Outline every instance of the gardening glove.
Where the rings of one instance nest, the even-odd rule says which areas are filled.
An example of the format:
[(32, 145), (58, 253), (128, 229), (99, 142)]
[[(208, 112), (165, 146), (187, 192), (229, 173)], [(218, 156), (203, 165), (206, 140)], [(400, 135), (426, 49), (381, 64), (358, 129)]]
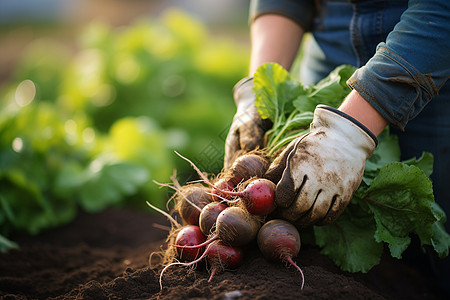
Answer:
[(231, 165), (236, 157), (243, 151), (249, 151), (263, 146), (264, 135), (266, 130), (265, 125), (254, 105), (255, 97), (253, 90), (253, 77), (246, 77), (238, 82), (233, 89), (233, 96), (236, 104), (237, 110), (228, 133), (225, 144), (225, 148), (224, 167), (227, 168)]
[(265, 177), (277, 183), (275, 200), (282, 217), (294, 223), (300, 227), (307, 227), (314, 224), (321, 225), (329, 224), (335, 221), (348, 205), (354, 192), (360, 185), (364, 170), (365, 162), (372, 154), (377, 144), (376, 136), (358, 121), (338, 110), (324, 105), (318, 105), (315, 111), (313, 121), (310, 126), (310, 132), (292, 141), (274, 161), (271, 165)]

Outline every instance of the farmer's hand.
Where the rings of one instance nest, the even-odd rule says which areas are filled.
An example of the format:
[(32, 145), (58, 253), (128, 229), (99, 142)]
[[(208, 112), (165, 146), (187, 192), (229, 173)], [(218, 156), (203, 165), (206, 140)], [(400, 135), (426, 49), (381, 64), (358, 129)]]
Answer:
[(233, 90), (233, 96), (237, 107), (237, 111), (234, 117), (226, 139), (224, 164), (225, 168), (229, 167), (241, 150), (252, 150), (263, 146), (263, 141), (265, 130), (264, 123), (256, 109), (254, 104), (255, 98), (253, 91), (253, 79), (247, 76), (236, 84)]
[(321, 105), (316, 108), (310, 132), (303, 136), (297, 138), (275, 159), (265, 177), (278, 182), (275, 197), (276, 203), (283, 218), (294, 222), (301, 227), (305, 227), (315, 224), (320, 225), (334, 222), (343, 211), (350, 201), (353, 194), (361, 182), (364, 170), (365, 161), (372, 155), (377, 143), (377, 139), (366, 127), (351, 117), (333, 108)]

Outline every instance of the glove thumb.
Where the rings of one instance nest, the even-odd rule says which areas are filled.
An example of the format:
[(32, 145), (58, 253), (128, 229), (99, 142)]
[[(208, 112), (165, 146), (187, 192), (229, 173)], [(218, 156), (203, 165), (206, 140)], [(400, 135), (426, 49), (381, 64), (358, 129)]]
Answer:
[(295, 139), (287, 145), (280, 154), (274, 160), (269, 167), (264, 176), (267, 179), (277, 184), (281, 178), (284, 170), (286, 168), (287, 160), (288, 157), (291, 152), (295, 147), (295, 146), (297, 139)]

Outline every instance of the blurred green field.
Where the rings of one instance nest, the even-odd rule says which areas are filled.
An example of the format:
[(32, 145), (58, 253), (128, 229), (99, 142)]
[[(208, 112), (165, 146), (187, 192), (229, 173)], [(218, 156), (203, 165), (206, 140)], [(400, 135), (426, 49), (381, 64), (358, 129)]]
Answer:
[(37, 39), (25, 48), (11, 75), (0, 87), (0, 236), (7, 237), (14, 232), (38, 233), (46, 229), (70, 222), (80, 209), (90, 212), (97, 212), (111, 206), (130, 206), (143, 209), (146, 200), (162, 208), (168, 198), (168, 190), (159, 188), (151, 181), (168, 182), (175, 168), (182, 183), (194, 176), (190, 166), (174, 154), (175, 150), (192, 159), (203, 171), (218, 173), (222, 166), (224, 140), (235, 109), (231, 94), (232, 86), (247, 73), (249, 47), (226, 35), (214, 34), (208, 30), (207, 26), (179, 9), (169, 9), (158, 17), (139, 20), (128, 26), (113, 27), (107, 23), (93, 22), (86, 25), (71, 45), (52, 38)]

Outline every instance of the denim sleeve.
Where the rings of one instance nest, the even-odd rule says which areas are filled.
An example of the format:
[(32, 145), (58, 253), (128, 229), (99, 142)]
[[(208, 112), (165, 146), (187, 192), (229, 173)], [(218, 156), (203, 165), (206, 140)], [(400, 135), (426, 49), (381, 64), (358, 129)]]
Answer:
[(316, 6), (313, 0), (311, 1), (305, 0), (251, 0), (250, 7), (250, 13), (249, 22), (252, 22), (258, 17), (265, 14), (275, 14), (282, 15), (286, 17), (291, 19), (301, 26), (305, 31), (310, 31), (313, 23), (313, 19), (316, 13)]
[(403, 14), (399, 22), (388, 36), (385, 42), (378, 45), (376, 53), (367, 64), (356, 71), (347, 83), (352, 88), (356, 90), (393, 125), (403, 130), (409, 120), (417, 116), (427, 103), (435, 97), (445, 82), (449, 79), (450, 67), (450, 0), (410, 0), (408, 8)]

